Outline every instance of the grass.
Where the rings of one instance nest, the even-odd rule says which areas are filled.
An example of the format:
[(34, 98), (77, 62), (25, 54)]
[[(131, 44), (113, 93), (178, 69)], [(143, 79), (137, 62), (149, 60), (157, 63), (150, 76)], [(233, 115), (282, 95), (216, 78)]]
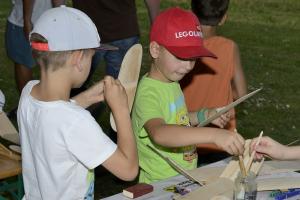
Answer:
[[(220, 27), (219, 33), (236, 41), (240, 48), (243, 66), (247, 78), (249, 92), (256, 88), (263, 87), (262, 91), (243, 104), (237, 107), (238, 125), (239, 132), (246, 138), (251, 138), (258, 135), (261, 130), (264, 130), (264, 134), (272, 137), (285, 144), (290, 142), (300, 137), (300, 82), (299, 78), (300, 72), (300, 16), (299, 12), (300, 8), (300, 0), (232, 0), (228, 14), (228, 19), (224, 26)], [(11, 0), (0, 0), (0, 89), (5, 93), (7, 100), (4, 110), (9, 111), (18, 104), (18, 95), (14, 79), (12, 64), (6, 56), (4, 45), (4, 35), (6, 19), (10, 8)], [(145, 73), (149, 66), (148, 45), (149, 22), (147, 12), (143, 1), (136, 1), (141, 35), (141, 42), (144, 48), (143, 60), (141, 74)], [(101, 173), (101, 177), (96, 180), (96, 188), (95, 195), (96, 199), (100, 197), (107, 196), (120, 191), (127, 185), (105, 173)], [(162, 9), (173, 6), (177, 6), (189, 9), (189, 1), (181, 0), (164, 0), (161, 4)], [(109, 130), (107, 108), (104, 113), (97, 119), (103, 126), (104, 130)], [(100, 67), (94, 76), (94, 81), (101, 79), (103, 76), (103, 71)], [(35, 74), (38, 75), (38, 69), (35, 67)]]

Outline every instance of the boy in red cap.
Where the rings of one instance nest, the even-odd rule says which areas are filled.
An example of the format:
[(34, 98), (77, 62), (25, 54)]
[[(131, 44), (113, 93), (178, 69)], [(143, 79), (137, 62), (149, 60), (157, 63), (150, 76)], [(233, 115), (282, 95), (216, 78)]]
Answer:
[[(190, 71), (193, 69), (196, 59), (200, 57), (214, 57), (213, 54), (203, 47), (202, 38), (202, 34), (199, 30), (200, 25), (196, 16), (191, 12), (183, 10), (179, 8), (170, 8), (156, 17), (151, 28), (149, 49), (152, 60), (150, 71), (142, 79), (139, 84), (132, 113), (132, 123), (137, 142), (140, 169), (139, 182), (144, 182), (149, 183), (161, 180), (178, 174), (166, 161), (154, 152), (147, 145), (151, 146), (162, 152), (166, 156), (177, 162), (181, 166), (186, 169), (192, 169), (196, 167), (197, 163), (197, 155), (195, 145), (201, 143), (213, 143), (231, 154), (237, 155), (243, 153), (244, 139), (238, 134), (231, 134), (226, 130), (214, 128), (191, 127), (190, 125), (197, 125), (203, 118), (206, 113), (200, 112), (188, 113), (185, 104), (184, 97), (178, 82)], [(213, 122), (222, 128), (230, 118), (226, 115), (222, 116)]]

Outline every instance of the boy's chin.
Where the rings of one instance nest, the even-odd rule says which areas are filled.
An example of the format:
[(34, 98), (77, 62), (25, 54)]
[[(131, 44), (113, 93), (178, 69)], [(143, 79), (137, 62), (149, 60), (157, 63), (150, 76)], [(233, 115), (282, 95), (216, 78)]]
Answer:
[(83, 83), (79, 83), (81, 84), (77, 84), (72, 87), (73, 89), (77, 89), (82, 87)]

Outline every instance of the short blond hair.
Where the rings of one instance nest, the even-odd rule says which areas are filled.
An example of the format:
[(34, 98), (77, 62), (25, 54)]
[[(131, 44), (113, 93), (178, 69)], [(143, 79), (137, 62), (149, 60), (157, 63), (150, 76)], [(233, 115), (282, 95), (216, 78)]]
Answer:
[[(72, 53), (77, 50), (61, 51), (43, 51), (32, 48), (32, 53), (34, 58), (39, 65), (44, 67), (46, 70), (50, 70), (48, 66), (51, 66), (51, 70), (54, 71), (62, 67), (66, 64), (66, 62), (70, 57)], [(30, 42), (44, 43), (46, 44), (49, 42), (44, 37), (37, 33), (32, 33), (30, 37)], [(87, 54), (87, 53), (89, 49), (82, 49), (78, 51), (83, 51), (83, 55)]]

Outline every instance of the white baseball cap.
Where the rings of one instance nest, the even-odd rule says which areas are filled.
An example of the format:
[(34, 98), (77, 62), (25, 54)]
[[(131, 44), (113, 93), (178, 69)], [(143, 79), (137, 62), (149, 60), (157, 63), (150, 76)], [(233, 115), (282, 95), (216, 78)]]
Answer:
[(31, 42), (32, 48), (37, 50), (44, 51), (63, 51), (85, 49), (96, 48), (100, 47), (100, 38), (97, 29), (95, 25), (92, 21), (86, 14), (79, 10), (72, 8), (64, 6), (49, 9), (43, 13), (34, 25), (34, 27), (30, 34), (30, 38), (33, 33), (37, 33), (44, 37), (49, 43), (45, 43)]

